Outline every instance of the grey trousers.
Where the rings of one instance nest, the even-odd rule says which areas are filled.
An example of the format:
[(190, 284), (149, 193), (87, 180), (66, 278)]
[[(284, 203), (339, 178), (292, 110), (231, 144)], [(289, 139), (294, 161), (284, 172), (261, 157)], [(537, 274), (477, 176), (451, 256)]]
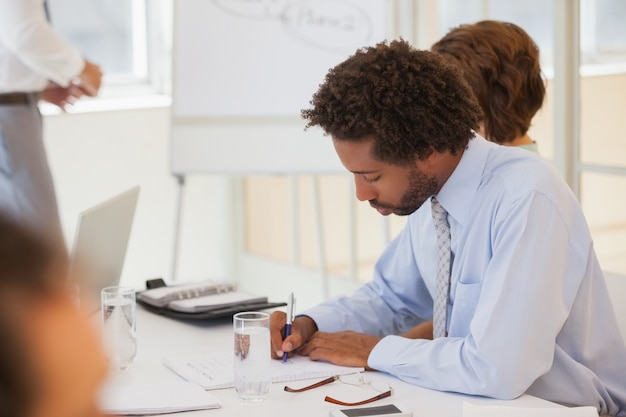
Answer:
[(44, 146), (42, 117), (37, 106), (37, 95), (32, 93), (32, 100), (27, 104), (0, 105), (0, 211), (40, 233), (47, 239), (51, 239), (54, 244), (62, 245), (60, 249), (65, 250), (65, 243), (60, 222), (54, 186)]

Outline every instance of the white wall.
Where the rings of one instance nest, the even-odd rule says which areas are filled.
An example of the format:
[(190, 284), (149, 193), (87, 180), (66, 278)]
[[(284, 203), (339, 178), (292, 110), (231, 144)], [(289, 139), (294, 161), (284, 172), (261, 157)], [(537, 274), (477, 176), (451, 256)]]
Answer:
[[(169, 173), (170, 105), (162, 105), (115, 110), (93, 111), (89, 105), (83, 105), (76, 112), (61, 114), (44, 109), (45, 140), (56, 188), (59, 207), (67, 243), (71, 249), (79, 212), (136, 184), (142, 186), (122, 276), (122, 284), (143, 288), (146, 279), (161, 277), (171, 284), (175, 217), (178, 192), (177, 180)], [(280, 265), (264, 259), (234, 252), (243, 247), (240, 237), (244, 234), (242, 221), (240, 188), (232, 186), (236, 179), (206, 175), (188, 176), (185, 187), (177, 273), (177, 282), (206, 279), (238, 281), (242, 288), (268, 295), (271, 300), (283, 300), (290, 291), (297, 291), (300, 308), (315, 304), (323, 299), (320, 273), (288, 265)], [(331, 294), (350, 293), (354, 287), (354, 283), (331, 279)]]
[[(46, 115), (44, 120), (46, 145), (56, 188), (61, 217), (67, 242), (71, 246), (79, 212), (136, 184), (142, 186), (122, 277), (122, 283), (142, 288), (146, 279), (162, 277), (171, 283), (171, 273), (177, 188), (177, 182), (169, 173), (168, 153), (170, 116), (169, 105), (159, 105), (146, 108), (94, 112), (88, 111)], [(179, 280), (221, 279), (226, 274), (224, 260), (233, 254), (228, 243), (231, 218), (224, 218), (231, 203), (229, 182), (222, 178), (201, 176), (188, 179), (185, 194), (178, 275)]]

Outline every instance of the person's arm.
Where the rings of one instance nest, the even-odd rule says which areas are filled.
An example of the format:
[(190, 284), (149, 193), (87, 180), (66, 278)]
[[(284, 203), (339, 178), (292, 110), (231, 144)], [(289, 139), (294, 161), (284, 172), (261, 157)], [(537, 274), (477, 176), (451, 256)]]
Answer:
[[(416, 263), (415, 248), (412, 241), (414, 234), (422, 235), (422, 230), (412, 230), (414, 222), (410, 219), (425, 216), (430, 216), (429, 212), (418, 211), (412, 214), (405, 228), (388, 246), (376, 263), (372, 280), (359, 288), (352, 295), (337, 297), (300, 312), (314, 320), (320, 331), (329, 333), (348, 330), (380, 337), (405, 332), (411, 328), (432, 317), (432, 299)], [(419, 256), (431, 257), (431, 253), (424, 253)], [(428, 240), (430, 236), (422, 236)]]
[(85, 59), (85, 65), (79, 75), (72, 80), (72, 84), (80, 89), (82, 93), (88, 96), (96, 96), (100, 88), (103, 75), (99, 66)]
[(86, 60), (84, 69), (78, 76), (73, 78), (71, 84), (66, 87), (62, 87), (50, 81), (43, 92), (43, 99), (48, 102), (53, 104), (65, 110), (84, 95), (91, 96), (96, 96), (101, 86), (102, 74), (98, 66)]
[[(349, 339), (364, 349), (334, 352), (333, 357), (325, 359), (337, 363), (346, 360), (352, 365), (356, 362), (362, 362), (362, 366), (366, 366), (369, 352), (382, 336), (406, 331), (432, 316), (432, 300), (416, 266), (413, 247), (411, 241), (412, 237), (411, 225), (407, 226), (391, 243), (377, 262), (372, 281), (356, 290), (351, 296), (341, 296), (302, 311), (292, 327), (292, 335), (283, 342), (281, 333), (285, 323), (285, 314), (281, 312), (273, 313), (271, 326), (274, 357), (279, 357), (283, 351), (289, 352), (300, 348), (312, 339), (317, 339), (315, 343), (299, 353), (309, 354), (314, 345), (329, 343), (331, 338), (338, 337), (342, 341), (336, 346), (348, 346)], [(421, 216), (425, 213), (416, 212), (411, 216)], [(319, 351), (310, 356), (316, 358)], [(353, 353), (358, 357), (348, 357)], [(303, 333), (295, 329), (302, 328)]]
[(308, 356), (313, 360), (322, 360), (343, 366), (363, 367), (369, 370), (374, 370), (367, 365), (368, 356), (375, 345), (380, 341), (380, 337), (349, 331), (330, 333), (319, 332), (315, 321), (307, 316), (299, 316), (293, 321), (291, 334), (283, 340), (283, 333), (286, 320), (286, 314), (280, 310), (271, 314), (270, 320), (271, 354), (273, 359), (281, 359), (285, 352), (291, 355), (296, 351), (302, 355)]
[[(455, 334), (452, 328), (448, 337), (432, 340), (412, 340), (396, 336), (384, 337), (372, 350), (367, 363), (373, 368), (390, 373), (406, 381), (433, 389), (500, 398), (513, 398), (524, 393), (535, 380), (551, 369), (557, 336), (567, 317), (579, 282), (585, 272), (589, 242), (571, 240), (571, 231), (559, 204), (539, 192), (531, 194), (498, 211), (501, 217), (496, 217), (492, 224), (492, 256), (481, 277), (477, 283), (458, 284), (454, 298), (455, 308), (462, 308), (465, 303), (474, 301), (475, 307), (468, 334)], [(473, 292), (476, 298), (464, 296)]]
[[(315, 331), (303, 340), (297, 338), (291, 346), (283, 345), (286, 351), (290, 348), (298, 349), (300, 354), (309, 356), (314, 360), (323, 360), (343, 366), (359, 366), (374, 370), (368, 363), (369, 354), (383, 336), (404, 332), (432, 316), (432, 299), (417, 267), (414, 247), (412, 243), (413, 236), (424, 231), (412, 231), (412, 222), (408, 221), (406, 228), (390, 244), (376, 264), (373, 280), (355, 291), (350, 297), (342, 296), (322, 303), (302, 312), (315, 326)], [(418, 211), (410, 217), (430, 216), (429, 212)], [(429, 258), (433, 256), (429, 251), (425, 251), (420, 255)], [(425, 232), (434, 234), (434, 229)], [(289, 337), (285, 342), (291, 342)]]
[(46, 19), (42, 0), (1, 0), (0, 5), (0, 38), (5, 46), (27, 66), (47, 79), (64, 88), (69, 87), (75, 77), (86, 83), (90, 87), (86, 90), (92, 96), (100, 86), (94, 70), (88, 65), (78, 50), (58, 35)]
[(433, 321), (429, 321), (420, 324), (414, 327), (405, 333), (401, 334), (401, 336), (412, 339), (428, 339), (433, 340)]

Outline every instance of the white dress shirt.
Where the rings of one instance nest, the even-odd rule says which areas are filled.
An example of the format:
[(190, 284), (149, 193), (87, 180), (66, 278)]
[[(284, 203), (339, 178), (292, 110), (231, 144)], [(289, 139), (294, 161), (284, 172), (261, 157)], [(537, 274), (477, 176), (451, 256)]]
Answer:
[(49, 80), (63, 87), (67, 87), (72, 78), (80, 74), (84, 67), (85, 62), (81, 54), (72, 46), (55, 32), (46, 19), (44, 8), (44, 0), (0, 0), (0, 93), (15, 92), (38, 92), (43, 90)]
[(626, 415), (626, 353), (585, 218), (576, 198), (556, 171), (538, 156), (525, 150), (500, 146), (476, 136), (469, 144), (458, 166), (436, 197), (449, 214), (453, 257), (447, 327), (448, 337), (433, 340), (412, 340), (393, 335), (408, 328), (415, 316), (427, 321), (432, 315), (437, 266), (436, 237), (429, 203), (410, 215), (406, 227), (384, 252), (376, 264), (373, 280), (359, 289), (350, 297), (339, 297), (301, 313), (314, 319), (320, 331), (331, 332), (349, 329), (385, 337), (375, 346), (368, 359), (369, 366), (415, 384), (434, 389), (507, 399), (526, 393), (563, 404), (595, 406), (601, 414)]

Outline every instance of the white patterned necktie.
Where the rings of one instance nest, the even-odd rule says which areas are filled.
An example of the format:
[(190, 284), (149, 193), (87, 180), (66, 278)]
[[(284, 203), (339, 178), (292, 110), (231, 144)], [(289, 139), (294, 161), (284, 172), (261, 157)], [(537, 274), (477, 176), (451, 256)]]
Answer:
[(450, 228), (447, 218), (448, 213), (441, 205), (434, 196), (431, 200), (432, 208), (432, 215), (434, 222), (437, 236), (438, 250), (438, 265), (436, 289), (434, 301), (433, 314), (433, 338), (445, 337), (446, 333), (446, 319), (450, 282), (451, 250)]

